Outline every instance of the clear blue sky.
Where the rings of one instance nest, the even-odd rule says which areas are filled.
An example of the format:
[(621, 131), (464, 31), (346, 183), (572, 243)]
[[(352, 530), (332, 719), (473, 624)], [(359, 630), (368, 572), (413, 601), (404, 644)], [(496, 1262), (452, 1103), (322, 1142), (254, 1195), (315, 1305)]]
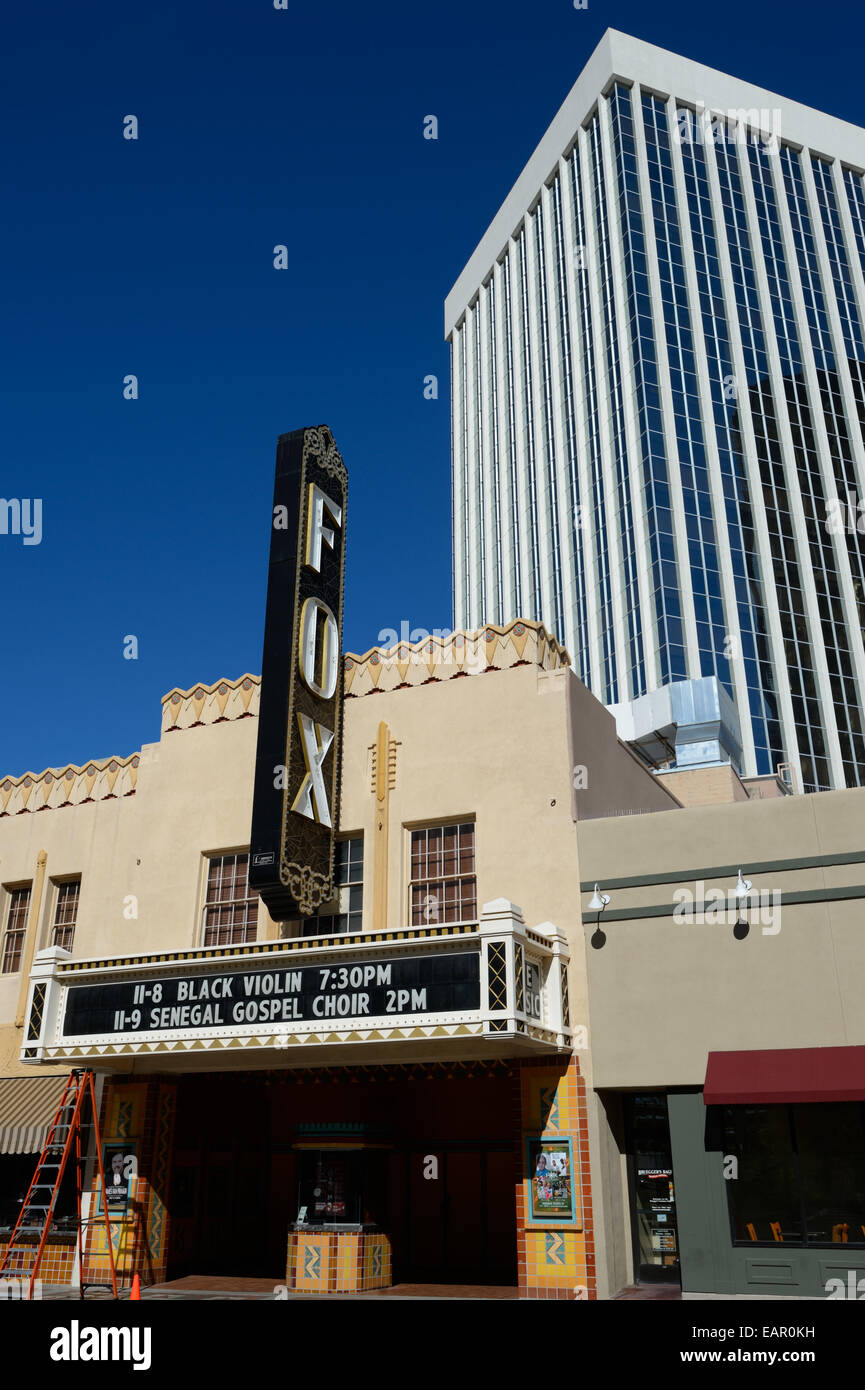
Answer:
[[(159, 736), (159, 699), (165, 691), (260, 669), (274, 451), (277, 434), (306, 424), (329, 423), (350, 471), (345, 648), (362, 652), (387, 628), (451, 626), (448, 350), (442, 336), (443, 298), (606, 27), (618, 28), (862, 125), (862, 20), (855, 7), (832, 0), (816, 5), (590, 3), (580, 12), (567, 0), (442, 0), (432, 5), (291, 2), (278, 12), (270, 0), (74, 4), (42, 0), (7, 7), (2, 28), (2, 461), (0, 496), (43, 499), (43, 539), (37, 547), (0, 534), (4, 679), (0, 683), (0, 773), (20, 773), (133, 750)], [(439, 400), (424, 401), (421, 382), (429, 372), (440, 378)], [(139, 377), (140, 398), (124, 402), (121, 383), (128, 372)], [(291, 269), (273, 270), (276, 243), (290, 247)], [(122, 139), (122, 117), (139, 117), (138, 142)], [(426, 114), (439, 117), (438, 142), (421, 138)], [(139, 660), (123, 660), (124, 635), (139, 639)]]

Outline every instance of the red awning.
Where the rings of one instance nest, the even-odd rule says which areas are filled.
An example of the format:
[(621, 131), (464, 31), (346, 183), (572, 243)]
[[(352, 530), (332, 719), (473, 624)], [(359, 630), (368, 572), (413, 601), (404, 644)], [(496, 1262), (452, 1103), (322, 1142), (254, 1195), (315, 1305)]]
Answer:
[(840, 1102), (865, 1100), (865, 1046), (801, 1048), (800, 1049), (709, 1052), (703, 1098), (706, 1105), (803, 1102)]

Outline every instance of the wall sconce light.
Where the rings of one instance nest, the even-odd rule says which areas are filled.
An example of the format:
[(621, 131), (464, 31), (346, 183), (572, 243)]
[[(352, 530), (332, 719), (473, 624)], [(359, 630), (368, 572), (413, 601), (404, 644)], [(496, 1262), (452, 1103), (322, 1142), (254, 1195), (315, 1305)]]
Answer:
[(749, 932), (749, 926), (744, 914), (744, 905), (747, 900), (752, 888), (752, 882), (744, 877), (740, 868), (737, 875), (737, 882), (734, 889), (734, 896), (738, 905), (738, 916), (733, 933), (735, 939), (740, 940), (745, 938)]
[(610, 896), (600, 891), (598, 883), (595, 883), (593, 896), (588, 906), (588, 910), (597, 912), (596, 928), (591, 939), (592, 946), (597, 949), (604, 945), (606, 937), (600, 926), (601, 915), (610, 901)]
[(751, 880), (744, 879), (740, 868), (738, 872), (737, 882), (734, 891), (735, 897), (738, 899), (746, 898), (750, 893), (752, 886)]
[(610, 899), (609, 895), (600, 892), (598, 883), (595, 883), (593, 896), (588, 906), (588, 911), (596, 911), (599, 915), (609, 903)]

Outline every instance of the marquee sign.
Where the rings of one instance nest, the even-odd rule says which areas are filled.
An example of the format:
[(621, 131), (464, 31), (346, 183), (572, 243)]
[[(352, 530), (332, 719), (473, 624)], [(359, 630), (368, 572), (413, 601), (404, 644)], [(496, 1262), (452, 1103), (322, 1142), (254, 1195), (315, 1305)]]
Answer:
[(246, 1024), (274, 1024), (300, 1020), (315, 1023), (344, 1018), (352, 1019), (402, 1017), (420, 1014), (464, 1013), (480, 1007), (480, 965), (477, 951), (461, 951), (444, 954), (344, 961), (296, 968), (281, 965), (277, 968), (153, 978), (130, 982), (75, 986), (68, 990), (62, 1033), (68, 1038), (86, 1035), (139, 1034), (199, 1028), (228, 1028)]
[[(480, 922), (268, 942), (78, 961), (60, 947), (47, 947), (35, 956), (20, 1056), (25, 1064), (85, 1064), (103, 1072), (115, 1069), (117, 1057), (136, 1057), (144, 1068), (161, 1068), (172, 1054), (194, 1067), (224, 1067), (227, 1054), (249, 1066), (272, 1066), (274, 1050), (288, 1049), (304, 1066), (338, 1046), (345, 1057), (360, 1059), (407, 1040), (437, 1056), (464, 1046), (467, 1039), (484, 1040), (492, 1055), (513, 1055), (572, 1046), (565, 992), (567, 949), (566, 937), (548, 924), (529, 930), (504, 898), (487, 904)], [(536, 981), (521, 965), (530, 949), (538, 968)]]
[(309, 915), (334, 896), (334, 834), (339, 815), (342, 715), (341, 627), (342, 623), (347, 472), (329, 429), (324, 425), (279, 436), (277, 448), (248, 882), (276, 920)]

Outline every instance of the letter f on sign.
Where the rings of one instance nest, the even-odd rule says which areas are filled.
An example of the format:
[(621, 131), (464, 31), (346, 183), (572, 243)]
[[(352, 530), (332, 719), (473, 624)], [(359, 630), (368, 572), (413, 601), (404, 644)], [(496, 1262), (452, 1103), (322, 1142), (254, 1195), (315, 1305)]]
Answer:
[(334, 738), (333, 732), (314, 722), (309, 716), (299, 713), (297, 717), (301, 734), (301, 741), (307, 772), (291, 809), (327, 827), (331, 827), (331, 820), (325, 785), (322, 774), (322, 764)]
[(308, 487), (307, 500), (307, 519), (305, 565), (320, 573), (322, 546), (323, 541), (332, 549), (334, 545), (334, 531), (324, 525), (326, 511), (336, 526), (340, 528), (342, 519), (342, 508), (324, 493), (316, 484), (310, 483)]

